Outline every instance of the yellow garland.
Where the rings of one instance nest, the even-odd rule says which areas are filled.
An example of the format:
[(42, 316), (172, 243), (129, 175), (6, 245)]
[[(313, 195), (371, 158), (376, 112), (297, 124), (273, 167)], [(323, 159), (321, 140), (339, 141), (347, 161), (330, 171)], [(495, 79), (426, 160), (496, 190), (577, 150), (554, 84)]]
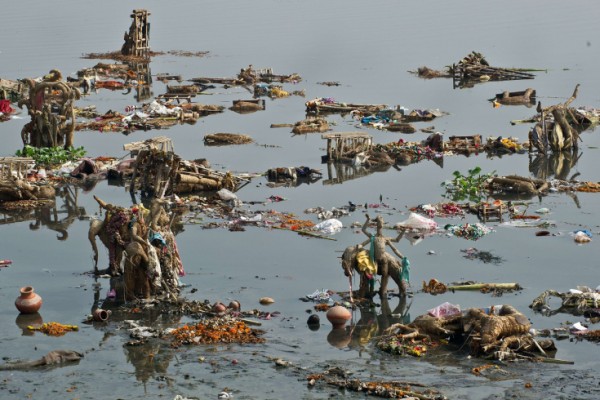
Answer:
[(69, 331), (78, 331), (78, 325), (67, 325), (56, 322), (48, 322), (36, 327), (32, 326), (26, 327), (30, 330), (39, 331), (48, 335), (53, 336), (61, 336), (65, 335)]

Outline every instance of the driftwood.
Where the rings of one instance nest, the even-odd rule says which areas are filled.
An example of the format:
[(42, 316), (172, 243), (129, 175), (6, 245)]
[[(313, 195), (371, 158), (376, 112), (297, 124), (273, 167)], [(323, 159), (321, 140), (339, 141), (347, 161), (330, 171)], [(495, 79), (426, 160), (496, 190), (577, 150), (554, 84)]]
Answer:
[[(574, 121), (576, 118), (569, 106), (576, 99), (580, 85), (577, 84), (570, 98), (562, 104), (554, 105), (546, 108), (542, 108), (541, 103), (538, 103), (537, 110), (540, 114), (539, 122), (533, 127), (529, 134), (530, 146), (530, 152), (535, 147), (541, 153), (545, 154), (547, 151), (547, 147), (550, 147), (551, 151), (556, 153), (567, 150), (578, 149), (579, 133), (571, 124), (569, 120)], [(552, 115), (551, 119), (547, 118)]]
[(475, 83), (480, 82), (508, 80), (532, 79), (536, 76), (528, 72), (521, 68), (502, 68), (490, 66), (482, 54), (474, 51), (458, 62), (458, 64), (453, 64), (450, 70), (453, 77), (454, 87), (467, 87), (471, 86)]
[(213, 134), (209, 134), (204, 136), (204, 141), (205, 145), (209, 146), (230, 145), (235, 145), (252, 143), (253, 139), (248, 135), (228, 133), (217, 133)]
[(511, 92), (505, 91), (502, 93), (496, 94), (495, 101), (503, 105), (528, 105), (535, 104), (536, 92), (533, 88), (529, 88), (524, 91), (518, 92)]
[(0, 366), (0, 370), (28, 370), (34, 368), (41, 367), (60, 366), (67, 363), (79, 362), (78, 361), (85, 356), (78, 352), (70, 350), (55, 350), (50, 352), (38, 360), (6, 363)]
[(499, 177), (495, 177), (489, 182), (488, 187), (490, 193), (499, 192), (525, 194), (531, 196), (545, 194), (549, 188), (549, 184), (544, 180), (522, 177), (512, 175), (514, 176)]
[(474, 283), (476, 284), (454, 285), (447, 286), (447, 290), (465, 291), (472, 290), (520, 290), (521, 288), (518, 283)]

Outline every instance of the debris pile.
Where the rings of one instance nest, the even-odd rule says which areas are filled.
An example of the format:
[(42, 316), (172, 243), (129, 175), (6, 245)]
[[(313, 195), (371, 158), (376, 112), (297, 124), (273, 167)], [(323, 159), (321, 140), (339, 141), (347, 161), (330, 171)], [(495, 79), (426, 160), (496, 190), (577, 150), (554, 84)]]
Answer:
[(264, 332), (248, 327), (245, 322), (228, 317), (208, 319), (194, 324), (187, 324), (173, 330), (168, 334), (171, 340), (171, 346), (176, 348), (183, 345), (200, 344), (223, 344), (230, 343), (247, 344), (264, 343), (265, 339), (259, 336)]
[(389, 327), (376, 343), (378, 348), (389, 351), (401, 347), (405, 344), (424, 340), (433, 341), (450, 336), (454, 340), (463, 341), (470, 345), (471, 354), (479, 356), (487, 356), (499, 360), (534, 359), (547, 358), (550, 352), (556, 350), (551, 339), (535, 340), (530, 334), (531, 323), (524, 315), (509, 305), (501, 305), (487, 311), (478, 308), (474, 308), (441, 317), (434, 317), (428, 314), (417, 317), (414, 321), (407, 325), (403, 324), (395, 324)]
[(461, 59), (457, 64), (453, 64), (449, 69), (453, 79), (454, 87), (471, 87), (478, 82), (530, 79), (534, 79), (535, 75), (530, 72), (526, 72), (532, 69), (514, 68), (503, 68), (490, 66), (488, 62), (482, 54), (474, 51)]

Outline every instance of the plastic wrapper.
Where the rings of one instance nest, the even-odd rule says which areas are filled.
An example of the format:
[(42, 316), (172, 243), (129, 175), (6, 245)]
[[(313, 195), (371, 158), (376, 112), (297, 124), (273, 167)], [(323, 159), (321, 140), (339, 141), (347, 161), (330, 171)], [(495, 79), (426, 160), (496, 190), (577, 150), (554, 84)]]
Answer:
[(409, 217), (404, 221), (400, 222), (395, 225), (395, 228), (408, 229), (414, 230), (429, 231), (437, 229), (438, 226), (436, 222), (433, 220), (418, 214), (414, 213), (410, 213)]
[(434, 308), (427, 311), (429, 315), (438, 318), (444, 318), (462, 313), (459, 305), (455, 305), (448, 302), (445, 302)]

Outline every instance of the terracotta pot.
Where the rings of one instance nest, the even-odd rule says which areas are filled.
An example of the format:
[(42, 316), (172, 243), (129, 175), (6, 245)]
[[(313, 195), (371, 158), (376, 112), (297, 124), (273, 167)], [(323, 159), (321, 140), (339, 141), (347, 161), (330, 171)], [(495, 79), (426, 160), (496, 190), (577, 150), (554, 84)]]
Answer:
[(227, 308), (224, 304), (220, 302), (217, 302), (213, 305), (212, 310), (217, 314), (222, 314), (226, 312)]
[(34, 288), (30, 286), (25, 286), (20, 289), (20, 295), (15, 301), (15, 306), (21, 313), (26, 314), (36, 313), (42, 305), (42, 298), (38, 294), (34, 292)]
[(351, 315), (350, 311), (346, 308), (338, 305), (331, 308), (327, 311), (326, 316), (327, 318), (333, 326), (334, 329), (341, 328), (345, 325), (347, 321), (351, 319)]
[(228, 308), (234, 311), (240, 311), (241, 307), (240, 301), (234, 300), (230, 302)]
[(95, 310), (94, 310), (92, 314), (94, 321), (102, 322), (107, 321), (111, 314), (112, 314), (112, 310), (97, 309)]

